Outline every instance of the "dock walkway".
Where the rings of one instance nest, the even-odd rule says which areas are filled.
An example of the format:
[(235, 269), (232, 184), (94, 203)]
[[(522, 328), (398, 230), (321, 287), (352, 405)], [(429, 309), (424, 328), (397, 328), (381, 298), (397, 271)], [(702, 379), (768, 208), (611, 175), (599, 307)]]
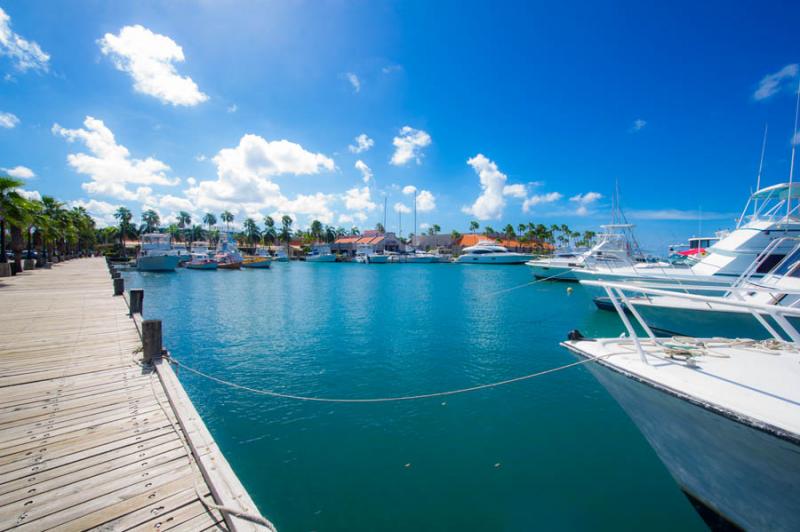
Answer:
[(257, 516), (257, 509), (218, 449), (168, 364), (141, 365), (142, 343), (134, 320), (129, 317), (125, 298), (113, 296), (112, 284), (104, 258), (78, 259), (54, 265), (51, 270), (39, 270), (0, 280), (0, 530), (90, 529), (117, 530), (265, 530), (252, 522), (212, 509), (199, 498)]

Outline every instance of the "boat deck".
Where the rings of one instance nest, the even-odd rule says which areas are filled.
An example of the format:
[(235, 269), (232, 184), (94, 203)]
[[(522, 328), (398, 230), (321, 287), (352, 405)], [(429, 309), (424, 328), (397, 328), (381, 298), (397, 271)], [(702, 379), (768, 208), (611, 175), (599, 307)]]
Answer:
[(708, 340), (710, 346), (706, 353), (692, 358), (697, 367), (691, 367), (682, 361), (666, 357), (663, 347), (655, 346), (648, 340), (642, 339), (649, 364), (643, 363), (631, 340), (614, 338), (563, 342), (563, 346), (582, 356), (590, 358), (603, 358), (597, 362), (676, 394), (749, 420), (755, 425), (766, 425), (788, 433), (794, 438), (800, 439), (800, 352), (768, 349), (763, 347), (729, 344), (716, 340)]
[[(0, 529), (39, 530), (49, 529), (80, 530), (95, 528), (119, 530), (232, 530), (257, 529), (254, 524), (211, 509), (199, 499), (230, 505), (232, 499), (251, 514), (259, 513), (220, 453), (169, 366), (164, 363), (158, 369), (140, 364), (142, 343), (123, 296), (115, 298), (104, 259), (94, 257), (55, 264), (51, 270), (39, 270), (0, 280), (0, 455)], [(203, 462), (214, 462), (213, 472), (203, 467)]]

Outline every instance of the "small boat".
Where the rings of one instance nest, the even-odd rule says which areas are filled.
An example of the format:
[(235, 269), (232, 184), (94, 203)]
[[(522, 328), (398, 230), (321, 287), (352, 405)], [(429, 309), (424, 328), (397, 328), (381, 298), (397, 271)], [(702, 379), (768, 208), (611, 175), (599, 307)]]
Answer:
[[(800, 333), (789, 319), (800, 320), (800, 308), (679, 292), (673, 296), (694, 302), (737, 309), (743, 313), (766, 313), (775, 319), (775, 326), (764, 327), (770, 340), (714, 337), (656, 337), (645, 320), (633, 310), (643, 298), (631, 299), (630, 295), (663, 296), (667, 291), (629, 283), (587, 281), (608, 294), (629, 336), (623, 337), (587, 339), (574, 330), (561, 345), (588, 362), (584, 364), (635, 423), (678, 484), (705, 518), (712, 513), (711, 528), (753, 530), (800, 530), (800, 482)], [(631, 322), (635, 319), (647, 336), (640, 338)], [(622, 305), (628, 306), (632, 319), (624, 311)]]
[(278, 262), (288, 262), (289, 258), (286, 251), (284, 247), (279, 247), (275, 252), (273, 259), (274, 260)]
[(176, 243), (172, 243), (172, 249), (177, 252), (180, 258), (179, 264), (185, 263), (191, 260), (191, 254), (187, 248), (186, 244), (182, 243), (174, 242)]
[(209, 257), (207, 253), (192, 253), (190, 261), (185, 263), (185, 267), (188, 269), (199, 270), (216, 270), (218, 267), (218, 262), (214, 259)]
[(336, 255), (333, 254), (329, 245), (325, 244), (314, 245), (310, 253), (304, 258), (308, 262), (336, 262)]
[(357, 248), (355, 256), (355, 261), (364, 264), (384, 264), (389, 262), (389, 255), (377, 252), (373, 246), (368, 244), (360, 244)]
[(217, 261), (219, 269), (233, 269), (237, 270), (241, 268), (244, 259), (240, 253), (236, 244), (230, 232), (225, 232), (220, 234), (220, 238), (214, 258)]
[(250, 257), (245, 257), (242, 263), (241, 262), (241, 267), (245, 268), (256, 269), (266, 269), (270, 267), (272, 260), (269, 258), (263, 257), (254, 256)]
[(427, 264), (439, 262), (439, 258), (436, 255), (422, 251), (416, 250), (415, 250), (404, 253), (400, 253), (394, 254), (389, 257), (389, 262), (395, 263), (418, 264)]
[(180, 262), (181, 258), (178, 252), (172, 249), (171, 242), (171, 238), (168, 234), (154, 233), (148, 233), (141, 236), (141, 247), (136, 262), (136, 268), (140, 271), (148, 271), (155, 272), (174, 271)]
[(495, 264), (500, 265), (523, 264), (534, 259), (533, 255), (509, 251), (506, 247), (489, 240), (484, 240), (473, 246), (470, 246), (463, 249), (463, 254), (458, 257), (455, 262), (463, 264)]

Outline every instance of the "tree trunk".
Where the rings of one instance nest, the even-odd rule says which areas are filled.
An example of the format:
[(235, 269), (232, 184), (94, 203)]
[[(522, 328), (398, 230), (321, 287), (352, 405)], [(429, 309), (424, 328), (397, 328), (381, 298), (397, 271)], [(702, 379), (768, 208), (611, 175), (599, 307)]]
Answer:
[(0, 220), (0, 250), (1, 254), (0, 259), (0, 263), (7, 263), (6, 248), (5, 225), (5, 220)]
[(24, 238), (22, 228), (15, 225), (10, 226), (11, 240), (11, 247), (15, 254), (14, 261), (17, 266), (17, 271), (22, 271), (22, 252), (24, 248)]

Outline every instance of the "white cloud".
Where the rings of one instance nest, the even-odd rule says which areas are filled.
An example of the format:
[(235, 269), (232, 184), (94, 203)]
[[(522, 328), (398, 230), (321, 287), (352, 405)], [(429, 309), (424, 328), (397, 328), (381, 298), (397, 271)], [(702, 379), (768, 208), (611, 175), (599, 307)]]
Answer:
[(30, 69), (36, 70), (47, 71), (50, 56), (42, 50), (36, 42), (27, 40), (18, 34), (14, 33), (11, 29), (11, 20), (9, 15), (0, 7), (0, 55), (4, 55), (9, 57), (17, 69), (23, 72)]
[(589, 206), (597, 201), (603, 197), (600, 193), (594, 192), (588, 192), (584, 194), (578, 194), (570, 198), (570, 201), (574, 202), (578, 204), (578, 208), (576, 212), (577, 215), (584, 216), (588, 214), (588, 210)]
[(235, 148), (224, 148), (212, 159), (217, 168), (217, 179), (200, 181), (185, 191), (186, 196), (202, 211), (218, 211), (227, 209), (236, 214), (244, 212), (254, 215), (266, 209), (272, 209), (283, 214), (288, 214), (294, 218), (299, 215), (329, 219), (333, 217), (329, 204), (336, 196), (322, 194), (298, 195), (293, 201), (282, 194), (278, 185), (269, 179), (274, 176), (285, 175), (310, 175), (335, 169), (333, 160), (322, 154), (308, 151), (298, 144), (287, 140), (269, 141), (257, 135), (245, 134)]
[(362, 175), (362, 179), (364, 183), (369, 183), (373, 176), (372, 170), (362, 160), (358, 160), (354, 165), (356, 169), (360, 171)]
[(199, 154), (195, 156), (195, 160), (199, 162), (203, 162), (207, 160), (207, 159), (206, 155), (202, 154)]
[(371, 199), (371, 195), (369, 187), (365, 187), (360, 188), (356, 187), (345, 192), (342, 198), (344, 200), (346, 209), (352, 211), (373, 211), (377, 206)]
[(20, 179), (29, 179), (35, 177), (36, 175), (32, 170), (24, 166), (15, 166), (17, 167), (5, 168), (0, 168), (4, 172), (9, 176), (14, 177)]
[(363, 133), (355, 137), (355, 145), (349, 145), (348, 148), (350, 152), (355, 153), (361, 153), (370, 149), (374, 144), (374, 140), (368, 137), (366, 134)]
[(407, 206), (399, 202), (398, 202), (394, 204), (393, 208), (395, 212), (400, 213), (407, 214), (411, 213), (411, 209)]
[(419, 226), (421, 230), (426, 230), (432, 226), (428, 223), (421, 223)]
[(114, 226), (118, 223), (114, 216), (114, 214), (121, 205), (114, 205), (104, 201), (100, 201), (93, 199), (87, 200), (77, 200), (69, 203), (69, 207), (83, 207), (95, 221), (97, 225), (101, 227), (106, 226)]
[(432, 211), (436, 209), (436, 198), (430, 191), (426, 190), (421, 190), (417, 195), (416, 200), (416, 204), (418, 212), (428, 212)]
[(134, 192), (127, 188), (126, 184), (149, 185), (162, 185), (175, 186), (180, 180), (167, 178), (166, 172), (171, 168), (161, 161), (150, 157), (146, 159), (132, 159), (128, 150), (125, 146), (117, 144), (114, 136), (110, 129), (106, 127), (102, 120), (87, 116), (84, 122), (85, 129), (66, 129), (57, 124), (52, 125), (52, 133), (65, 137), (70, 143), (78, 140), (83, 142), (92, 154), (80, 153), (68, 155), (67, 162), (76, 172), (90, 176), (91, 181), (82, 184), (82, 188), (91, 194), (101, 194), (124, 200), (136, 200), (143, 201), (153, 191), (148, 186), (141, 186)]
[(758, 87), (752, 96), (756, 100), (763, 100), (768, 98), (778, 92), (781, 88), (782, 82), (794, 79), (798, 74), (799, 68), (798, 64), (788, 64), (777, 72), (765, 76), (760, 82)]
[(157, 34), (140, 25), (122, 27), (118, 35), (107, 33), (98, 43), (103, 54), (110, 56), (116, 68), (131, 75), (134, 81), (134, 90), (155, 97), (163, 103), (175, 105), (194, 106), (207, 100), (208, 96), (200, 91), (196, 83), (189, 76), (183, 77), (177, 73), (174, 63), (185, 61), (183, 49), (169, 37)]
[(349, 72), (345, 74), (345, 77), (350, 84), (352, 85), (353, 89), (356, 93), (360, 92), (361, 85), (361, 81), (355, 73)]
[(391, 159), (391, 164), (398, 166), (404, 165), (413, 159), (419, 164), (421, 163), (422, 153), (422, 149), (431, 144), (431, 137), (427, 132), (415, 129), (405, 125), (400, 131), (399, 135), (393, 138), (393, 144), (395, 147), (395, 151)]
[(532, 207), (540, 204), (547, 203), (551, 203), (559, 200), (564, 197), (561, 193), (557, 192), (551, 192), (546, 194), (536, 195), (532, 196), (526, 199), (523, 203), (523, 212), (528, 213)]
[(415, 186), (411, 185), (406, 186), (402, 188), (402, 193), (405, 195), (409, 195), (413, 194), (417, 190)]
[(403, 69), (402, 65), (392, 64), (382, 67), (381, 71), (385, 74), (390, 74), (396, 72), (401, 72)]
[(495, 163), (480, 153), (466, 161), (479, 176), (482, 193), (471, 206), (461, 208), (463, 212), (474, 216), (480, 220), (499, 219), (505, 206), (505, 200), (503, 194), (507, 176), (500, 171)]
[(20, 120), (17, 116), (9, 112), (0, 112), (0, 127), (9, 129), (14, 127), (19, 124)]
[(29, 200), (34, 201), (41, 201), (42, 197), (38, 191), (34, 190), (28, 190), (19, 188), (15, 190), (23, 197)]
[(800, 132), (796, 132), (798, 133), (795, 133), (791, 141), (792, 144), (795, 145), (800, 145)]
[(233, 104), (227, 107), (227, 112), (230, 113), (235, 113), (238, 111), (238, 107), (237, 104)]
[(527, 191), (525, 185), (521, 184), (513, 184), (504, 186), (503, 191), (503, 195), (516, 198), (525, 198), (527, 195)]
[(196, 178), (192, 177), (188, 177), (186, 180), (187, 184), (191, 186), (193, 186), (197, 184), (197, 182)]
[(640, 118), (635, 120), (634, 121), (630, 130), (632, 132), (637, 132), (641, 130), (647, 125), (646, 121)]

